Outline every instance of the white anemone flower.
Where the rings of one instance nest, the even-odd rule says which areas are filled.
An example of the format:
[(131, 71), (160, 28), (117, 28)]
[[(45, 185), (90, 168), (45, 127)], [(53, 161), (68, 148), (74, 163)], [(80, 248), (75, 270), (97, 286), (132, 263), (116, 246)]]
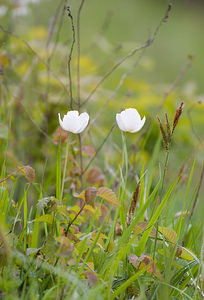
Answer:
[(140, 116), (140, 115), (136, 109), (134, 108), (129, 108), (127, 109), (126, 109), (120, 113), (116, 114), (116, 120), (119, 128), (123, 131), (133, 133), (137, 132), (142, 128), (146, 120), (145, 115), (142, 120)]
[(65, 114), (62, 121), (61, 117), (59, 112), (58, 114), (59, 120), (60, 125), (64, 130), (77, 134), (81, 133), (86, 127), (89, 121), (89, 117), (88, 113), (85, 112), (79, 115), (79, 112), (75, 110), (71, 111), (68, 111), (66, 115)]

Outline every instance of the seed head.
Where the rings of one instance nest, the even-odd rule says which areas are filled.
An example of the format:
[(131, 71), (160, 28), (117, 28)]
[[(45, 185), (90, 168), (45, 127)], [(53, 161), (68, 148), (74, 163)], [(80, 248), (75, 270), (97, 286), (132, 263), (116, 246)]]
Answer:
[(179, 107), (178, 107), (174, 116), (173, 123), (172, 136), (177, 125), (181, 115), (183, 111), (183, 103), (182, 101)]
[(169, 144), (171, 140), (171, 129), (167, 114), (168, 113), (165, 113), (166, 121), (167, 135), (167, 139)]
[(136, 205), (139, 199), (140, 190), (141, 186), (141, 183), (138, 183), (136, 187), (135, 191), (133, 195), (133, 197), (130, 204), (129, 210), (127, 216), (127, 226), (129, 226), (131, 224), (133, 217), (135, 211)]
[(168, 139), (166, 133), (162, 124), (161, 121), (157, 115), (157, 117), (159, 123), (160, 129), (163, 139), (164, 146), (166, 150), (167, 152), (168, 150)]

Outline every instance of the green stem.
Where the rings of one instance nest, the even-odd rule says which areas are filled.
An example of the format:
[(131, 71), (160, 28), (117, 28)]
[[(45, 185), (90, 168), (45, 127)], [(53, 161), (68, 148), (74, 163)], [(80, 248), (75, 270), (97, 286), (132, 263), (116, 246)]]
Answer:
[[(125, 219), (124, 202), (124, 194), (126, 186), (127, 177), (128, 167), (128, 159), (127, 155), (126, 142), (125, 135), (121, 131), (123, 145), (122, 152), (121, 169), (121, 171), (119, 183), (119, 190), (118, 195), (121, 207), (120, 210), (120, 218), (121, 224), (123, 228), (123, 233), (125, 230), (125, 225), (126, 221)], [(125, 170), (124, 175), (123, 177), (123, 172), (124, 162), (125, 164)], [(122, 190), (121, 187), (121, 181), (123, 181), (122, 184)]]
[[(167, 168), (169, 155), (169, 151), (167, 151), (165, 156), (165, 160), (163, 172), (162, 183), (160, 194), (159, 204), (160, 202), (161, 204), (163, 193), (164, 188), (164, 184)], [(158, 225), (159, 217), (158, 220), (156, 224), (156, 234), (154, 248), (153, 255), (153, 259), (154, 261), (156, 250), (157, 241), (158, 235)]]
[(63, 177), (61, 191), (60, 198), (60, 202), (61, 204), (62, 200), (64, 189), (64, 185), (66, 173), (67, 163), (68, 159), (69, 147), (69, 139), (70, 133), (67, 139), (66, 147), (66, 151), (65, 162), (64, 164)]
[(162, 200), (164, 185), (165, 178), (166, 174), (168, 161), (169, 155), (169, 151), (166, 152), (165, 161), (163, 174), (162, 183), (160, 194), (160, 198), (159, 201), (161, 202)]

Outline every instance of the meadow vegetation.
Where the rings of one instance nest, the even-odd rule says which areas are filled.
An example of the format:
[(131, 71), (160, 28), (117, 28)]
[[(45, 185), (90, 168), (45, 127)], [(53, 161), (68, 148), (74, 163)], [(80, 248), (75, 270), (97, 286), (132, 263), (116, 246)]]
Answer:
[[(14, 2), (5, 0), (0, 9), (0, 191), (0, 299), (7, 299), (147, 299), (204, 299), (203, 281), (204, 269), (203, 260), (204, 250), (202, 186), (204, 174), (203, 151), (203, 104), (201, 72), (202, 62), (197, 63), (196, 55), (174, 46), (170, 34), (172, 27), (174, 33), (180, 21), (176, 17), (179, 11), (184, 12), (183, 19), (188, 16), (183, 7), (158, 2), (158, 11), (145, 27), (138, 29), (143, 17), (132, 8), (144, 11), (145, 7), (156, 8), (148, 1), (144, 4), (129, 1), (125, 8), (123, 1), (99, 1), (75, 1), (22, 1)], [(73, 121), (73, 130), (67, 130), (62, 117), (72, 110), (89, 113), (89, 123), (81, 127)], [(144, 122), (139, 119), (138, 127), (130, 131), (116, 115), (128, 108), (136, 108)], [(197, 91), (191, 77), (195, 63)], [(197, 43), (198, 62), (201, 44)], [(145, 23), (150, 15), (149, 9), (145, 17)], [(196, 26), (203, 22), (198, 16)], [(163, 50), (166, 42), (168, 57)], [(171, 23), (171, 17), (176, 19), (176, 25)], [(133, 11), (139, 16), (136, 22)], [(58, 112), (62, 118), (59, 125)], [(188, 43), (184, 36), (185, 48)], [(150, 33), (145, 29), (150, 26)]]

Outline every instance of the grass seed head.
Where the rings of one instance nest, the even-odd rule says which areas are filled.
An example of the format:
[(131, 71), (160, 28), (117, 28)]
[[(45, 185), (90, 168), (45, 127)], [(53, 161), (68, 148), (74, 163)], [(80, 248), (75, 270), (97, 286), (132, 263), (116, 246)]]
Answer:
[(166, 112), (165, 114), (166, 119), (166, 123), (167, 135), (168, 143), (170, 143), (171, 139), (171, 129), (167, 114)]
[(136, 187), (135, 191), (133, 195), (133, 197), (130, 204), (129, 210), (127, 216), (127, 226), (129, 226), (131, 224), (135, 210), (137, 202), (138, 202), (139, 198), (140, 191), (141, 187), (141, 183), (138, 183)]
[(179, 107), (178, 107), (174, 116), (173, 123), (172, 136), (174, 132), (179, 120), (181, 115), (183, 111), (183, 103), (182, 101)]
[(157, 117), (159, 124), (160, 129), (163, 139), (164, 146), (166, 150), (167, 152), (168, 150), (168, 140), (167, 135), (161, 122), (161, 121), (158, 116)]

